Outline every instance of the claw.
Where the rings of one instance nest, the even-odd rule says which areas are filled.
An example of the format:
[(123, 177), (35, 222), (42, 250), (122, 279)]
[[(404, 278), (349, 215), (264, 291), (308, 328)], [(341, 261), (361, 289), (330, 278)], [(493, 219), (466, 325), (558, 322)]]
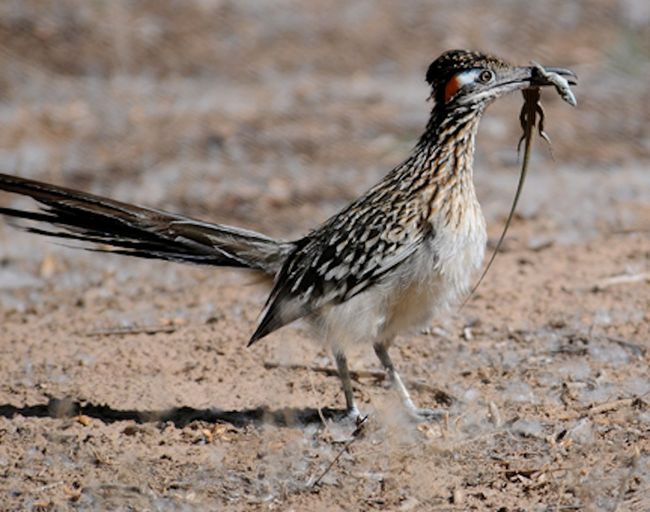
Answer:
[(522, 142), (526, 139), (526, 131), (528, 116), (528, 112), (527, 105), (525, 102), (522, 106), (519, 116), (520, 124), (523, 131), (524, 132), (521, 136), (517, 144), (516, 150), (519, 155), (521, 147)]
[(535, 106), (535, 111), (539, 116), (539, 125), (542, 127), (545, 119), (545, 113), (542, 107), (540, 102), (538, 101)]
[(541, 105), (541, 103), (537, 102), (535, 108), (536, 113), (540, 116), (537, 125), (538, 133), (540, 137), (547, 143), (552, 160), (554, 157), (552, 147), (552, 143), (550, 138), (544, 129), (545, 113)]
[(537, 125), (539, 135), (550, 144), (550, 140), (544, 129), (545, 113), (540, 103), (538, 102), (535, 107), (535, 112), (539, 115), (539, 119)]
[(551, 141), (550, 138), (546, 132), (540, 127), (538, 132), (540, 137), (546, 141), (550, 148), (551, 145)]
[(525, 103), (522, 106), (519, 116), (520, 123), (521, 127), (525, 130), (526, 126), (527, 114), (527, 106)]

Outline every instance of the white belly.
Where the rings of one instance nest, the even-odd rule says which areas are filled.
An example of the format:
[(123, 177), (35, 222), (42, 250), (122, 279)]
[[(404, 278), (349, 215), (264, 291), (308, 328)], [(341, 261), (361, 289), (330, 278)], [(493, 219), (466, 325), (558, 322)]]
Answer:
[(434, 234), (407, 260), (400, 265), (393, 275), (366, 291), (341, 304), (324, 308), (314, 320), (321, 338), (327, 340), (330, 345), (344, 347), (364, 342), (389, 341), (398, 334), (425, 327), (436, 314), (445, 310), (467, 292), (473, 276), (483, 260), (486, 241), (486, 231), (483, 217), (477, 203), (475, 208), (469, 208), (459, 226), (447, 227), (444, 223), (432, 224)]

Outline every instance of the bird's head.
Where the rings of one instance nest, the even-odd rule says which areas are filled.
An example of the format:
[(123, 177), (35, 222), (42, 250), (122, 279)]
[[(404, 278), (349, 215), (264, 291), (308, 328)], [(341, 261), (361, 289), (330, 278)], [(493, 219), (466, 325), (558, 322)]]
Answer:
[[(531, 87), (539, 87), (553, 85), (535, 66), (514, 66), (497, 57), (466, 50), (451, 50), (444, 53), (430, 65), (425, 79), (432, 86), (432, 96), (438, 106), (447, 110), (471, 106), (483, 107), (507, 93)], [(575, 74), (567, 69), (549, 67), (544, 69), (564, 77), (571, 84), (575, 84)]]

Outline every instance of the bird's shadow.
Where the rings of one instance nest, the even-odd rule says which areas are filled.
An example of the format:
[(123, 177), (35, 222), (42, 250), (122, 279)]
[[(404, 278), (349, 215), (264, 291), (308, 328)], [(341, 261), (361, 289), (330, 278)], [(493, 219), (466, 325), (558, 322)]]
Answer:
[(210, 423), (227, 423), (237, 427), (266, 424), (284, 427), (298, 427), (321, 423), (325, 419), (339, 420), (345, 417), (346, 411), (342, 409), (288, 408), (273, 410), (262, 407), (251, 409), (227, 411), (215, 408), (209, 409), (197, 409), (186, 406), (160, 410), (115, 409), (109, 406), (81, 402), (66, 398), (50, 398), (47, 403), (20, 407), (9, 404), (0, 404), (0, 416), (11, 419), (18, 414), (25, 417), (56, 418), (68, 418), (82, 415), (100, 420), (105, 423), (111, 423), (119, 421), (133, 421), (137, 423), (172, 423), (179, 429), (195, 421), (204, 421)]

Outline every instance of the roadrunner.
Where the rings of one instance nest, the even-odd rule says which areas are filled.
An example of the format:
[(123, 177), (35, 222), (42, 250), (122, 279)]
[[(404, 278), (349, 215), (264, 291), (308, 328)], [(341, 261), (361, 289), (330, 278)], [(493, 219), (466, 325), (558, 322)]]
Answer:
[(345, 349), (360, 343), (370, 343), (409, 414), (416, 420), (436, 418), (435, 411), (415, 407), (387, 351), (396, 335), (423, 327), (467, 292), (471, 278), (482, 262), (486, 243), (486, 225), (473, 186), (473, 160), (477, 128), (483, 112), (490, 103), (504, 94), (527, 88), (553, 85), (547, 72), (573, 80), (575, 75), (567, 69), (513, 66), (496, 57), (464, 50), (452, 50), (441, 55), (429, 67), (425, 78), (431, 88), (432, 110), (425, 130), (409, 157), (387, 174), (378, 184), (304, 237), (294, 241), (280, 241), (249, 230), (214, 224), (31, 180), (0, 174), (0, 190), (32, 197), (42, 205), (37, 212), (0, 207), (0, 214), (35, 221), (21, 226), (32, 233), (92, 243), (89, 248), (140, 257), (246, 269), (272, 277), (272, 289), (249, 345), (296, 319), (305, 318), (335, 357), (349, 415), (358, 417)]

